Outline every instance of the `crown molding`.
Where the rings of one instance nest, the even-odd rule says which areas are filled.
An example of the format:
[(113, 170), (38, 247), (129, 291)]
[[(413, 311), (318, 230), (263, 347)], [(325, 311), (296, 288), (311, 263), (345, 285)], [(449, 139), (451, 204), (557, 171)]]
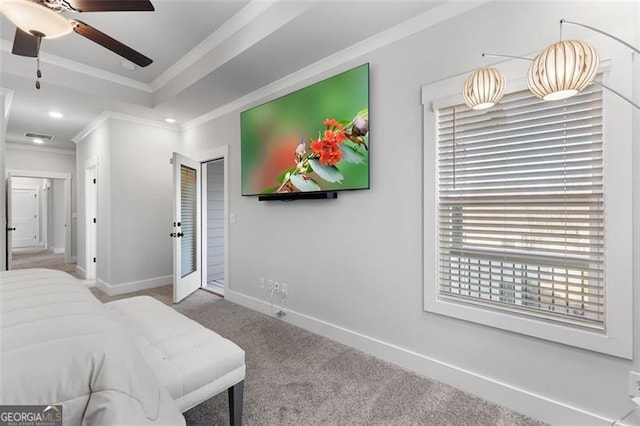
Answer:
[[(62, 68), (77, 72), (124, 86), (149, 93), (154, 93), (150, 85), (139, 81), (97, 68), (75, 61), (45, 52), (40, 52), (40, 61)], [(12, 43), (3, 39), (0, 42), (0, 50), (11, 53), (12, 47)]]
[(0, 87), (0, 96), (4, 97), (4, 117), (6, 121), (8, 119), (12, 104), (14, 95), (14, 91), (6, 88)]
[(49, 147), (45, 146), (33, 146), (24, 144), (7, 142), (5, 145), (6, 149), (11, 149), (28, 151), (37, 152), (45, 152), (66, 155), (75, 156), (77, 151), (65, 149)]
[(357, 58), (431, 27), (476, 8), (493, 0), (477, 0), (473, 2), (448, 2), (424, 12), (397, 25), (320, 60), (233, 101), (184, 123), (181, 128), (185, 130), (198, 126), (234, 111), (248, 106), (284, 90), (325, 73)]
[(73, 137), (71, 139), (76, 145), (82, 141), (85, 137), (95, 130), (110, 118), (109, 111), (104, 111), (101, 113), (92, 120), (79, 132)]
[(156, 120), (143, 118), (123, 113), (112, 111), (104, 111), (97, 116), (86, 126), (71, 139), (76, 145), (82, 141), (87, 136), (108, 120), (113, 119), (130, 122), (143, 125), (157, 127), (174, 131), (180, 131), (180, 127), (176, 124), (165, 123), (165, 122)]
[(211, 34), (177, 61), (151, 82), (150, 87), (154, 92), (161, 88), (208, 54), (223, 42), (229, 39), (238, 31), (249, 24), (256, 18), (272, 6), (276, 1), (252, 0)]

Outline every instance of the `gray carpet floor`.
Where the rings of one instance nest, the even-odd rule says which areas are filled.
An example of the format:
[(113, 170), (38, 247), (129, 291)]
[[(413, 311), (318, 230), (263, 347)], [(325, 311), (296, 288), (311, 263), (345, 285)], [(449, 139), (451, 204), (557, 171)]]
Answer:
[[(257, 425), (439, 425), (543, 425), (540, 422), (444, 384), (415, 374), (354, 349), (225, 300), (201, 289), (175, 306), (171, 304), (171, 287), (161, 287), (155, 289), (111, 298), (96, 288), (91, 289), (102, 302), (144, 294), (152, 296), (219, 334), (233, 341), (245, 350), (247, 371), (245, 381), (244, 424), (248, 426)], [(227, 393), (223, 392), (185, 413), (188, 425), (228, 425)]]
[(11, 269), (41, 268), (59, 270), (66, 272), (77, 278), (81, 278), (76, 274), (76, 263), (65, 263), (65, 254), (55, 254), (43, 247), (29, 247), (27, 248), (14, 248), (12, 251), (12, 256)]

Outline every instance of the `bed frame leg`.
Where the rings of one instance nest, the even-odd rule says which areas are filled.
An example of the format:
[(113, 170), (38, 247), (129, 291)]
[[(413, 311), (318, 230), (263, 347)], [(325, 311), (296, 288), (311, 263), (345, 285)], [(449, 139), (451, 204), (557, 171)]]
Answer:
[(230, 426), (242, 426), (242, 413), (243, 399), (244, 381), (241, 381), (228, 389), (229, 410), (230, 420)]

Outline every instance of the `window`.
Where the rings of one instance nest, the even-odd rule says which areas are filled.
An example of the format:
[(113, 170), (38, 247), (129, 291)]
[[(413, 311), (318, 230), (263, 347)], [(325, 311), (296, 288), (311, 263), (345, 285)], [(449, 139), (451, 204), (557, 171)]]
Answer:
[[(634, 118), (632, 108), (614, 95), (594, 85), (575, 97), (560, 101), (544, 102), (530, 95), (524, 79), (513, 80), (508, 77), (525, 75), (528, 63), (513, 61), (500, 65), (507, 76), (508, 92), (497, 106), (481, 111), (473, 111), (464, 106), (460, 93), (466, 74), (424, 85), (422, 89), (424, 141), (423, 181), (423, 234), (424, 311), (577, 347), (630, 359), (633, 353), (633, 169)], [(622, 65), (614, 70), (608, 59), (601, 63), (604, 83), (617, 89), (630, 90), (631, 81)], [(617, 64), (626, 64), (627, 57), (616, 57)]]
[(438, 290), (441, 297), (554, 321), (601, 330), (605, 328), (603, 159), (602, 152), (602, 89), (594, 85), (582, 93), (560, 102), (542, 102), (525, 90), (506, 95), (498, 106), (489, 111), (474, 111), (461, 104), (437, 110), (438, 230)]

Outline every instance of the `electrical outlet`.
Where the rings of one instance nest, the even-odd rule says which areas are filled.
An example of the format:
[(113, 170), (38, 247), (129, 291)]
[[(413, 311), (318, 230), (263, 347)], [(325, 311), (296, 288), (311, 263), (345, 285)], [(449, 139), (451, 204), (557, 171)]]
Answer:
[(259, 277), (259, 287), (262, 289), (266, 288), (265, 287), (265, 281), (264, 277)]
[(280, 288), (282, 297), (285, 298), (288, 296), (288, 286), (286, 283), (282, 282), (281, 284), (280, 282)]
[(267, 282), (267, 289), (268, 291), (272, 291), (274, 288), (274, 281), (271, 279), (270, 278)]
[(638, 372), (630, 371), (629, 374), (629, 395), (632, 397), (640, 397), (640, 373)]
[(280, 291), (280, 283), (276, 281), (275, 283), (274, 281), (274, 289), (275, 293), (279, 293)]

